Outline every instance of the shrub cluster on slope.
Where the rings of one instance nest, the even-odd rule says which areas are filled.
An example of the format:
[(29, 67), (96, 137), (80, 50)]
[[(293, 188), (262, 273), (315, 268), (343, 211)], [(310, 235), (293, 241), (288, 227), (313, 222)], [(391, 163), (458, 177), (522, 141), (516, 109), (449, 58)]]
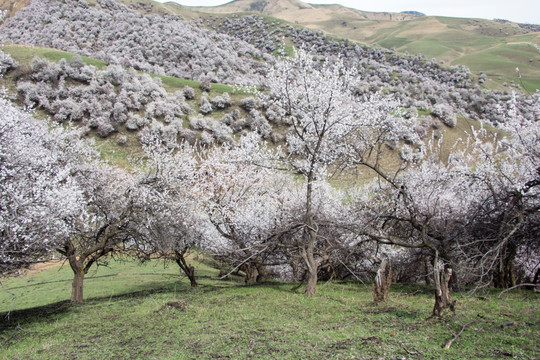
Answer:
[(182, 128), (182, 121), (181, 117), (194, 111), (185, 101), (182, 91), (170, 96), (164, 89), (159, 78), (153, 78), (146, 74), (139, 74), (132, 69), (127, 70), (118, 65), (110, 65), (103, 70), (98, 70), (93, 66), (84, 65), (80, 57), (76, 56), (68, 61), (62, 58), (58, 64), (43, 59), (35, 58), (31, 64), (31, 72), (26, 80), (20, 80), (17, 85), (17, 90), (27, 107), (37, 107), (52, 115), (57, 122), (69, 121), (79, 122), (91, 129), (95, 129), (100, 137), (106, 137), (124, 127), (128, 130), (134, 131), (160, 120), (166, 124), (162, 125), (164, 133), (173, 132), (175, 136)]
[[(61, 59), (57, 64), (44, 59), (36, 58), (32, 61), (28, 73), (21, 72), (18, 76), (17, 91), (24, 105), (30, 108), (38, 108), (50, 114), (58, 122), (75, 122), (85, 126), (87, 132), (95, 131), (97, 135), (104, 138), (116, 132), (148, 129), (161, 137), (168, 143), (176, 143), (179, 137), (191, 143), (198, 140), (205, 145), (228, 143), (233, 143), (232, 134), (244, 131), (255, 131), (265, 138), (271, 137), (273, 130), (269, 122), (257, 109), (258, 105), (251, 96), (240, 101), (239, 108), (231, 108), (233, 101), (228, 93), (211, 97), (204, 92), (198, 100), (193, 88), (187, 86), (171, 95), (164, 88), (160, 78), (138, 73), (132, 69), (126, 69), (118, 65), (110, 65), (102, 70), (84, 63), (79, 56), (75, 56), (68, 61)], [(214, 119), (216, 110), (223, 113), (221, 119)], [(183, 128), (186, 120), (190, 128)], [(195, 110), (199, 101), (199, 113)], [(275, 135), (276, 141), (280, 140), (279, 136)], [(275, 124), (278, 119), (272, 118)]]
[(263, 54), (251, 45), (245, 42), (226, 35), (202, 29), (182, 20), (176, 16), (143, 15), (111, 0), (99, 0), (96, 6), (83, 0), (64, 2), (50, 0), (44, 1), (36, 0), (4, 22), (0, 32), (3, 41), (54, 48), (100, 59), (112, 64), (117, 64), (146, 72), (198, 80), (206, 78), (214, 82), (241, 84), (252, 84), (264, 71)]
[[(333, 39), (320, 32), (275, 22), (269, 22), (262, 17), (255, 15), (238, 16), (236, 15), (220, 21), (213, 19), (208, 20), (208, 25), (212, 28), (251, 43), (262, 51), (268, 52), (281, 51), (283, 40), (287, 39), (297, 47), (309, 49), (312, 53), (327, 57), (340, 57), (361, 70), (358, 75), (361, 80), (357, 91), (361, 93), (373, 93), (381, 90), (391, 93), (403, 103), (404, 107), (413, 107), (431, 109), (437, 104), (445, 104), (452, 113), (465, 115), (473, 119), (497, 123), (502, 122), (513, 95), (507, 92), (486, 90), (476, 86), (470, 70), (464, 66), (456, 66), (448, 67), (440, 64), (434, 59), (427, 59), (421, 53), (413, 56), (397, 54), (390, 50), (363, 46), (344, 40)], [(540, 118), (540, 114), (535, 113), (534, 104), (538, 99), (537, 93), (531, 97), (523, 95), (518, 96), (519, 108), (521, 115), (531, 120)]]

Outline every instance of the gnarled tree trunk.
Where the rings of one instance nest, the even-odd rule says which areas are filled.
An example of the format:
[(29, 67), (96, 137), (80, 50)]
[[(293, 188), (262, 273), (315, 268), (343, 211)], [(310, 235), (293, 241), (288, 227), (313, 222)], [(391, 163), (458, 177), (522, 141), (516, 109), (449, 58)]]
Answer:
[(83, 303), (84, 278), (93, 264), (97, 263), (99, 259), (113, 252), (114, 248), (106, 246), (107, 245), (107, 241), (112, 235), (106, 233), (98, 244), (83, 251), (77, 249), (75, 245), (71, 240), (67, 240), (62, 248), (57, 249), (57, 251), (66, 257), (73, 271), (74, 275), (72, 283), (72, 291), (71, 302)]
[(84, 266), (84, 259), (78, 258), (76, 254), (76, 249), (72, 242), (68, 240), (64, 246), (63, 253), (67, 258), (74, 275), (72, 282), (72, 288), (71, 303), (82, 303), (84, 298), (83, 299), (84, 281), (84, 277), (86, 273)]
[(82, 303), (84, 299), (83, 296), (84, 282), (84, 278), (85, 274), (84, 270), (78, 271), (80, 270), (76, 270), (72, 268), (74, 272), (74, 277), (72, 283), (72, 289), (71, 302), (74, 303)]
[(321, 259), (315, 259), (313, 246), (315, 244), (311, 243), (307, 248), (302, 251), (302, 256), (307, 267), (306, 278), (307, 283), (305, 293), (307, 296), (311, 296), (315, 295), (318, 278), (318, 270)]
[(257, 281), (259, 276), (259, 272), (257, 267), (252, 264), (246, 263), (242, 265), (241, 270), (246, 274), (245, 281), (246, 284), (255, 284)]
[(450, 300), (450, 292), (449, 283), (452, 276), (452, 269), (450, 266), (439, 260), (438, 253), (435, 257), (433, 265), (434, 278), (435, 290), (435, 302), (432, 315), (435, 316), (440, 317), (443, 309), (449, 307), (453, 312), (455, 303)]
[(380, 263), (379, 269), (378, 269), (373, 286), (374, 302), (378, 304), (387, 300), (392, 281), (392, 271), (391, 264), (384, 258)]

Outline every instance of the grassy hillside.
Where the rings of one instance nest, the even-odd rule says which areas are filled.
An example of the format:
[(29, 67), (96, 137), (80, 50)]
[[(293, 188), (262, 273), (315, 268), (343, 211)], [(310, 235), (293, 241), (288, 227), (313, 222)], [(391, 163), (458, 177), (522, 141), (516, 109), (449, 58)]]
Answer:
[[(2, 51), (9, 54), (19, 63), (25, 66), (29, 65), (34, 57), (41, 57), (53, 62), (57, 62), (62, 58), (69, 60), (76, 55), (76, 54), (60, 50), (48, 48), (31, 46), (18, 44), (4, 44)], [(86, 64), (96, 66), (99, 70), (107, 65), (107, 63), (103, 61), (83, 56), (80, 56)]]
[[(150, 358), (193, 359), (321, 359), (372, 359), (377, 358), (437, 359), (534, 358), (540, 351), (540, 345), (537, 340), (540, 334), (538, 310), (540, 295), (529, 291), (514, 291), (497, 300), (497, 291), (477, 293), (471, 297), (462, 291), (453, 295), (458, 301), (456, 314), (448, 313), (440, 319), (428, 319), (433, 303), (432, 288), (418, 286), (394, 285), (388, 302), (379, 306), (374, 306), (369, 285), (335, 282), (321, 283), (315, 296), (307, 299), (302, 293), (302, 288), (292, 291), (293, 283), (269, 283), (246, 287), (241, 280), (223, 281), (212, 279), (219, 272), (199, 262), (194, 263), (200, 278), (200, 288), (190, 289), (188, 280), (181, 277), (175, 266), (165, 267), (157, 260), (143, 266), (128, 260), (115, 261), (90, 273), (86, 280), (86, 303), (74, 306), (69, 305), (71, 271), (67, 265), (13, 279), (3, 279), (0, 294), (0, 332), (3, 339), (0, 348), (0, 358), (23, 359), (146, 359)], [(464, 324), (469, 325), (447, 351), (442, 347), (462, 329)]]
[(423, 53), (427, 58), (434, 58), (453, 65), (466, 65), (474, 73), (485, 72), (500, 86), (503, 82), (519, 81), (515, 69), (519, 66), (523, 80), (523, 84), (530, 93), (540, 88), (540, 52), (533, 46), (540, 44), (540, 34), (527, 32), (514, 24), (500, 24), (494, 21), (478, 19), (465, 19), (438, 17), (422, 17), (401, 22), (337, 19), (327, 20), (320, 22), (307, 22), (302, 24), (312, 28), (318, 28), (333, 34), (371, 45), (377, 44), (386, 48), (393, 48), (400, 52), (407, 52), (411, 54)]
[[(266, 1), (242, 0), (215, 7), (198, 7), (194, 10), (215, 14), (247, 12), (257, 12), (282, 19), (292, 23), (323, 31), (328, 34), (370, 45), (379, 45), (389, 49), (393, 48), (399, 52), (414, 54), (421, 53), (428, 58), (433, 58), (454, 65), (466, 65), (475, 73), (486, 72), (489, 76), (485, 86), (495, 89), (502, 89), (509, 86), (514, 82), (520, 85), (530, 92), (540, 89), (540, 53), (533, 45), (540, 45), (540, 34), (523, 29), (511, 22), (501, 23), (492, 20), (426, 16), (422, 17), (391, 13), (375, 13), (363, 12), (337, 5), (311, 5), (297, 1), (280, 0), (276, 1)], [(520, 68), (521, 80), (515, 71), (516, 67)]]

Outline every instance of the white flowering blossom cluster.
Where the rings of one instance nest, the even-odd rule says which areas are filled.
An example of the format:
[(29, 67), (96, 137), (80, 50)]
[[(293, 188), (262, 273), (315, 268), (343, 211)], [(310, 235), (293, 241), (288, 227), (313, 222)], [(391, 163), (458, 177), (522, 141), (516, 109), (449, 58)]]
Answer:
[(5, 98), (0, 98), (0, 232), (2, 240), (0, 244), (0, 272), (4, 274), (24, 268), (34, 262), (46, 259), (49, 252), (53, 250), (73, 235), (72, 224), (80, 219), (85, 210), (85, 206), (83, 192), (72, 177), (72, 172), (76, 171), (79, 162), (92, 153), (80, 140), (77, 132), (66, 132), (58, 128), (49, 129), (47, 123), (33, 119), (31, 115), (18, 109)]

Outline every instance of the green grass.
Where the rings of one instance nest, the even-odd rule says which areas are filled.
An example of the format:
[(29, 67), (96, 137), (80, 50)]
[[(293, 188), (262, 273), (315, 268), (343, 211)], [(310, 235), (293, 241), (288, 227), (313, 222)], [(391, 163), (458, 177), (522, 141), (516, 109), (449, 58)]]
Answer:
[(449, 53), (453, 53), (449, 47), (443, 42), (437, 39), (423, 38), (409, 43), (405, 46), (401, 46), (400, 50), (407, 51), (411, 54), (422, 54), (429, 58), (436, 57), (441, 57)]
[[(426, 287), (394, 285), (388, 303), (378, 306), (373, 305), (370, 289), (358, 283), (320, 283), (315, 297), (305, 298), (301, 289), (291, 292), (292, 284), (280, 283), (246, 286), (242, 282), (212, 280), (218, 271), (200, 263), (194, 263), (200, 276), (198, 289), (190, 289), (188, 280), (178, 275), (178, 269), (172, 265), (166, 269), (158, 260), (144, 266), (131, 261), (113, 262), (109, 265), (90, 272), (85, 281), (86, 302), (81, 305), (69, 305), (71, 272), (67, 265), (60, 269), (52, 269), (22, 278), (4, 280), (0, 298), (2, 344), (0, 348), (0, 358), (13, 359), (245, 359), (377, 359), (381, 358), (442, 359), (533, 358), (539, 354), (539, 294), (518, 290), (506, 294), (499, 301), (495, 291), (469, 296), (464, 293), (453, 294), (458, 301), (457, 314), (447, 313), (440, 319), (428, 318), (433, 304), (432, 290)], [(442, 348), (465, 323), (472, 322), (448, 351)], [(500, 327), (514, 321), (512, 326)]]
[[(20, 63), (26, 64), (30, 64), (34, 57), (41, 57), (53, 62), (57, 62), (62, 58), (69, 60), (77, 54), (64, 51), (48, 48), (37, 47), (24, 45), (10, 44), (5, 44), (2, 50), (10, 55)], [(99, 60), (83, 56), (81, 56), (82, 60), (88, 65), (94, 65), (100, 70), (108, 65), (106, 62)]]
[[(88, 136), (93, 139), (102, 159), (114, 165), (127, 170), (133, 166), (133, 161), (137, 159), (141, 159), (144, 155), (137, 133), (131, 132), (123, 129), (120, 133), (116, 133), (104, 139), (99, 137), (93, 133)], [(127, 136), (127, 142), (122, 145), (118, 145), (118, 140), (119, 136)]]
[[(531, 94), (540, 88), (540, 55), (536, 49), (528, 44), (515, 43), (513, 44), (503, 44), (481, 51), (468, 55), (463, 56), (452, 63), (457, 64), (464, 64), (474, 72), (482, 71), (494, 78), (502, 77), (501, 83), (514, 81), (517, 83), (523, 82), (522, 86)], [(520, 80), (515, 68), (519, 68), (522, 79)]]

